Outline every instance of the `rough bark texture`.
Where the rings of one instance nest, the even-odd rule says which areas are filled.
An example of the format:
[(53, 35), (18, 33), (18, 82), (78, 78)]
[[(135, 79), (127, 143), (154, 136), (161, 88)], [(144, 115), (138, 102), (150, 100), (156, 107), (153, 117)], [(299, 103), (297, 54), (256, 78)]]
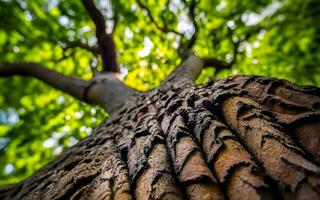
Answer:
[(80, 142), (28, 179), (16, 185), (0, 188), (0, 199), (202, 199), (320, 199), (320, 170), (319, 166), (320, 156), (320, 89), (313, 87), (300, 87), (281, 80), (260, 77), (238, 76), (219, 80), (213, 80), (202, 86), (197, 86), (183, 80), (169, 79), (157, 89), (144, 93), (136, 93), (130, 96), (125, 103), (120, 106), (114, 114), (97, 128), (92, 135)]

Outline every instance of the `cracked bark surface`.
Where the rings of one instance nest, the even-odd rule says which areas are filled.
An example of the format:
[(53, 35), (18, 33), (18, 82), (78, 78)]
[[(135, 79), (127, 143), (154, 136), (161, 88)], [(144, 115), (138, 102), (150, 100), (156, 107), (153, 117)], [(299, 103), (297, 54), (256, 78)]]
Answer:
[(130, 96), (125, 103), (118, 107), (113, 115), (94, 130), (93, 134), (81, 141), (31, 177), (18, 184), (0, 188), (0, 199), (233, 199), (320, 199), (320, 89), (313, 87), (300, 87), (286, 81), (254, 76), (238, 76), (225, 79), (212, 80), (200, 87), (184, 80), (169, 79), (156, 89), (145, 93), (136, 93)]

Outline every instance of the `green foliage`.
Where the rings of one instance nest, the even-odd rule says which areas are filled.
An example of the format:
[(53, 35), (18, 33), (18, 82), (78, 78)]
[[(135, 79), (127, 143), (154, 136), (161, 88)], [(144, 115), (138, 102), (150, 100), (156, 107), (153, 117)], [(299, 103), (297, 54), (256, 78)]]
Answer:
[[(233, 55), (234, 43), (246, 37), (250, 36), (240, 44), (236, 62), (231, 69), (221, 71), (216, 74), (217, 78), (238, 74), (247, 74), (264, 75), (287, 79), (300, 84), (308, 84), (320, 86), (320, 51), (319, 47), (320, 37), (320, 2), (316, 0), (216, 0), (196, 0), (195, 19), (199, 27), (196, 42), (192, 48), (198, 56), (213, 57), (230, 62)], [(32, 78), (14, 77), (0, 79), (0, 184), (14, 183), (30, 175), (65, 149), (90, 134), (91, 129), (99, 124), (108, 115), (99, 108), (84, 104)], [(66, 48), (71, 42), (80, 42), (89, 46), (96, 46), (95, 27), (79, 0), (0, 0), (0, 63), (27, 61), (39, 62), (63, 74), (88, 79), (92, 77), (91, 68), (101, 68), (101, 60), (97, 60), (92, 53), (80, 48)], [(108, 18), (115, 15), (118, 20), (114, 35), (119, 60), (125, 82), (131, 87), (145, 91), (157, 86), (181, 61), (177, 53), (180, 37), (173, 32), (165, 33), (160, 31), (135, 0), (110, 0), (108, 1), (96, 1), (97, 5), (106, 17), (108, 26), (113, 21)], [(184, 34), (182, 41), (187, 41), (193, 34), (194, 28), (188, 16), (187, 7), (191, 5), (191, 0), (177, 0), (140, 0), (150, 10), (156, 23), (167, 30), (174, 30)], [(202, 83), (215, 74), (215, 68), (208, 68), (203, 71), (197, 82)]]

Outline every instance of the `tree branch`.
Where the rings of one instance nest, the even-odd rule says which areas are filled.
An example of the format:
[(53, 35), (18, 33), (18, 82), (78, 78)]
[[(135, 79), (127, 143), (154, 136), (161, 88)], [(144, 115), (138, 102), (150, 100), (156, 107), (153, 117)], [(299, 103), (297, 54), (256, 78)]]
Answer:
[(261, 30), (257, 27), (255, 27), (250, 31), (246, 33), (243, 37), (238, 39), (237, 41), (233, 41), (233, 36), (234, 30), (228, 28), (228, 34), (230, 39), (233, 44), (233, 47), (232, 58), (230, 62), (226, 63), (223, 64), (223, 62), (219, 65), (219, 63), (217, 63), (217, 66), (221, 66), (220, 67), (221, 69), (217, 68), (219, 69), (216, 69), (216, 72), (221, 70), (222, 69), (226, 68), (231, 68), (237, 61), (237, 57), (239, 53), (239, 48), (242, 42), (243, 42), (249, 39), (253, 34)]
[[(194, 28), (194, 32), (189, 40), (184, 44), (181, 37), (181, 39), (180, 44), (178, 49), (178, 53), (180, 57), (184, 59), (185, 58), (189, 56), (190, 52), (196, 41), (198, 36), (199, 28), (195, 18), (195, 11), (197, 3), (197, 0), (192, 0), (191, 3), (188, 8), (188, 16), (192, 23)], [(184, 0), (183, 1), (186, 7), (187, 6), (187, 2), (188, 1)]]
[(171, 73), (164, 82), (174, 82), (178, 81), (187, 82), (192, 82), (196, 80), (204, 66), (204, 61), (200, 58), (192, 54), (191, 54), (181, 63), (182, 64), (178, 67), (172, 72)]
[(227, 62), (220, 60), (216, 58), (201, 58), (204, 62), (204, 68), (207, 67), (215, 67), (215, 73), (216, 73), (224, 69), (229, 69), (236, 63), (238, 54), (239, 54), (239, 47), (241, 44), (243, 42), (249, 39), (252, 35), (253, 34), (260, 30), (259, 28), (253, 28), (250, 32), (246, 33), (242, 38), (236, 41), (233, 41), (232, 36), (233, 38), (233, 31), (235, 30), (228, 29), (229, 31), (228, 35), (233, 44), (232, 57), (231, 61)]
[(203, 58), (196, 56), (193, 54), (189, 54), (187, 58), (183, 60), (181, 65), (172, 72), (164, 82), (184, 81), (191, 82), (195, 81), (200, 74), (203, 68), (210, 67), (215, 67), (215, 73), (223, 69), (226, 69), (231, 68), (232, 64), (231, 63), (227, 63), (218, 59), (214, 58)]
[(152, 14), (150, 9), (145, 5), (140, 1), (142, 0), (137, 0), (137, 2), (141, 9), (145, 10), (148, 16), (151, 21), (156, 27), (159, 30), (164, 33), (170, 33), (168, 32), (174, 33), (181, 36), (184, 35), (175, 30), (171, 29), (169, 29), (166, 25), (162, 26), (159, 25), (154, 18)]
[(78, 78), (73, 78), (56, 72), (40, 64), (36, 63), (28, 62), (23, 63), (0, 64), (0, 77), (8, 77), (16, 75), (34, 77), (44, 82), (53, 87), (69, 94), (78, 99), (86, 102), (90, 104), (94, 104), (99, 105), (109, 112), (112, 112), (117, 109), (120, 104), (125, 101), (128, 97), (136, 92), (132, 89), (128, 87), (115, 77), (113, 73), (105, 73), (96, 77), (93, 79), (88, 81)]
[(62, 57), (58, 59), (54, 59), (54, 62), (57, 64), (66, 59), (73, 56), (76, 52), (75, 49), (71, 49), (71, 51), (68, 55), (67, 53), (67, 49), (65, 48), (63, 48)]
[(82, 0), (82, 2), (87, 11), (90, 16), (96, 27), (96, 35), (101, 52), (103, 63), (103, 71), (106, 72), (119, 72), (119, 68), (116, 56), (115, 45), (113, 38), (111, 34), (107, 34), (106, 29), (106, 25), (105, 20), (102, 14), (96, 7), (93, 1), (94, 0)]
[[(188, 49), (191, 49), (195, 43), (198, 35), (199, 28), (195, 18), (195, 10), (197, 3), (197, 1), (196, 0), (192, 0), (190, 5), (188, 9), (188, 15), (194, 27), (195, 31), (192, 36), (187, 45)], [(186, 1), (184, 0), (184, 1), (186, 5)]]
[(86, 50), (90, 52), (94, 55), (97, 56), (101, 54), (101, 52), (100, 48), (96, 46), (92, 46), (92, 47), (79, 41), (72, 41), (74, 42), (69, 42), (66, 44), (67, 46), (63, 48), (64, 50), (69, 49), (76, 48), (80, 48)]
[(115, 31), (119, 21), (119, 19), (116, 13), (113, 18), (113, 27), (111, 33), (112, 34), (114, 34)]
[(231, 68), (232, 64), (215, 58), (201, 58), (204, 62), (204, 67), (214, 67), (216, 71), (216, 72), (222, 70), (222, 69), (226, 69)]
[(67, 93), (80, 100), (85, 100), (84, 93), (90, 82), (80, 79), (78, 79), (66, 76), (56, 72), (40, 64), (36, 63), (28, 62), (23, 63), (0, 64), (0, 77), (7, 77), (17, 75), (34, 77), (42, 81), (55, 88)]

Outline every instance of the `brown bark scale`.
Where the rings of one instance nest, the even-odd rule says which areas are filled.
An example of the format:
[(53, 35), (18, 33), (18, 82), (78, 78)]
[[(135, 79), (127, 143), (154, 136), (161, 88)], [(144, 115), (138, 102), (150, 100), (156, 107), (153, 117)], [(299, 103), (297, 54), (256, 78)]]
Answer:
[(92, 135), (81, 141), (31, 177), (18, 184), (0, 188), (0, 199), (174, 199), (320, 199), (320, 170), (319, 166), (320, 156), (320, 89), (313, 87), (301, 87), (282, 80), (251, 76), (237, 76), (224, 79), (212, 80), (206, 85), (198, 86), (183, 80), (169, 79), (156, 89), (145, 93), (135, 93), (108, 119), (97, 128)]

